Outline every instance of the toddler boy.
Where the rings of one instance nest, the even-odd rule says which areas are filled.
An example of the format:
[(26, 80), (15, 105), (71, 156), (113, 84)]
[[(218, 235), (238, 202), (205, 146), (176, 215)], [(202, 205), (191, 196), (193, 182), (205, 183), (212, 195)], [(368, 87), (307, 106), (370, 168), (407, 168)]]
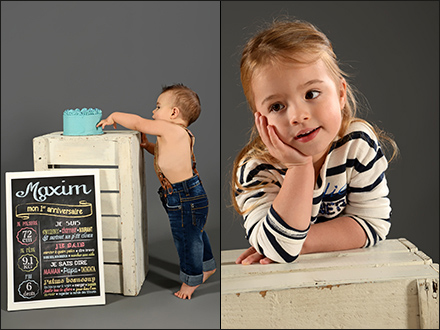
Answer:
[[(163, 205), (168, 215), (175, 245), (179, 256), (181, 287), (174, 295), (182, 299), (190, 299), (195, 289), (207, 280), (216, 270), (216, 265), (212, 252), (208, 236), (204, 229), (208, 213), (208, 199), (198, 174), (193, 149), (195, 138), (187, 127), (199, 117), (201, 109), (199, 96), (189, 88), (181, 84), (163, 87), (152, 116), (153, 120), (143, 118), (137, 115), (118, 112), (113, 113), (96, 125), (102, 127), (119, 124), (129, 129), (141, 132), (142, 136), (141, 146), (154, 156), (154, 167), (161, 184), (158, 192)], [(149, 142), (145, 134), (156, 135), (156, 143)]]

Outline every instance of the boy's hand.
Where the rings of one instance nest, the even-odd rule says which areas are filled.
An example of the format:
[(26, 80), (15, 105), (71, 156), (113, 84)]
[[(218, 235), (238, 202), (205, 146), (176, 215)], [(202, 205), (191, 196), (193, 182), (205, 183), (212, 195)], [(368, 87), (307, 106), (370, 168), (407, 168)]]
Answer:
[(267, 118), (257, 111), (254, 115), (255, 115), (255, 124), (263, 143), (265, 144), (270, 154), (274, 157), (280, 161), (288, 168), (295, 166), (301, 165), (305, 165), (311, 162), (312, 157), (304, 155), (298, 150), (283, 142), (278, 135), (274, 126), (268, 124)]
[(149, 142), (145, 133), (141, 133), (141, 141), (140, 146), (150, 153), (150, 154), (154, 155), (155, 149), (155, 143)]
[(117, 127), (117, 125), (115, 121), (113, 120), (112, 115), (110, 115), (105, 119), (101, 120), (97, 125), (96, 127), (98, 127), (102, 126), (102, 129), (106, 128), (104, 127), (106, 126), (113, 125), (114, 129), (118, 128)]
[(147, 137), (146, 134), (142, 133), (141, 134), (141, 141), (140, 146), (145, 149), (148, 150), (149, 142)]

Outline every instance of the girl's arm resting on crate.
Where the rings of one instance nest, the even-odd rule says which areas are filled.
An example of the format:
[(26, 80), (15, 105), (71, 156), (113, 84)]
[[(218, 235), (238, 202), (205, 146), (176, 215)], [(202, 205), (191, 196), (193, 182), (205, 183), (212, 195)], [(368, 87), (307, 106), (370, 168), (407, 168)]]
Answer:
[[(307, 236), (301, 250), (300, 254), (345, 250), (359, 248), (363, 247), (367, 238), (365, 232), (359, 224), (352, 217), (340, 217), (331, 221), (311, 225)], [(250, 264), (254, 263), (267, 264), (274, 262), (272, 260), (259, 253), (252, 247), (250, 247), (237, 258), (236, 263), (239, 264)]]
[(311, 225), (308, 235), (304, 243), (300, 254), (345, 250), (358, 248), (362, 248), (365, 244), (367, 238), (365, 232), (359, 224), (353, 218), (345, 216), (340, 217), (326, 222)]

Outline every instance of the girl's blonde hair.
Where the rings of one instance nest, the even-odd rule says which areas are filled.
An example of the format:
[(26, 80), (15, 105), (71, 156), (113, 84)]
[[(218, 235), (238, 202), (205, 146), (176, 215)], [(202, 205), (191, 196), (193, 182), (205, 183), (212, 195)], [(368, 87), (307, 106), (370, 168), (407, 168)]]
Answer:
[[(268, 65), (275, 65), (285, 63), (305, 63), (302, 58), (313, 58), (308, 63), (321, 59), (326, 66), (336, 84), (340, 84), (342, 79), (346, 80), (347, 76), (341, 69), (331, 43), (328, 38), (311, 23), (299, 20), (279, 20), (272, 23), (269, 27), (262, 30), (249, 40), (243, 50), (240, 64), (241, 82), (245, 96), (252, 112), (256, 111), (253, 92), (251, 87), (253, 76), (258, 69)], [(265, 162), (282, 164), (270, 155), (266, 147), (259, 136), (254, 124), (252, 128), (249, 142), (240, 152), (234, 161), (232, 173), (232, 199), (234, 207), (239, 214), (244, 214), (249, 210), (240, 210), (235, 199), (237, 190), (247, 190), (260, 188), (260, 186), (255, 186), (251, 188), (245, 188), (238, 182), (237, 171), (245, 163), (245, 159), (258, 158)], [(388, 141), (394, 151), (389, 161), (397, 155), (398, 150), (394, 140), (383, 131), (356, 116), (358, 104), (353, 88), (346, 82), (347, 99), (342, 110), (342, 120), (337, 139), (343, 137), (352, 122), (361, 121), (371, 128), (380, 141)]]

